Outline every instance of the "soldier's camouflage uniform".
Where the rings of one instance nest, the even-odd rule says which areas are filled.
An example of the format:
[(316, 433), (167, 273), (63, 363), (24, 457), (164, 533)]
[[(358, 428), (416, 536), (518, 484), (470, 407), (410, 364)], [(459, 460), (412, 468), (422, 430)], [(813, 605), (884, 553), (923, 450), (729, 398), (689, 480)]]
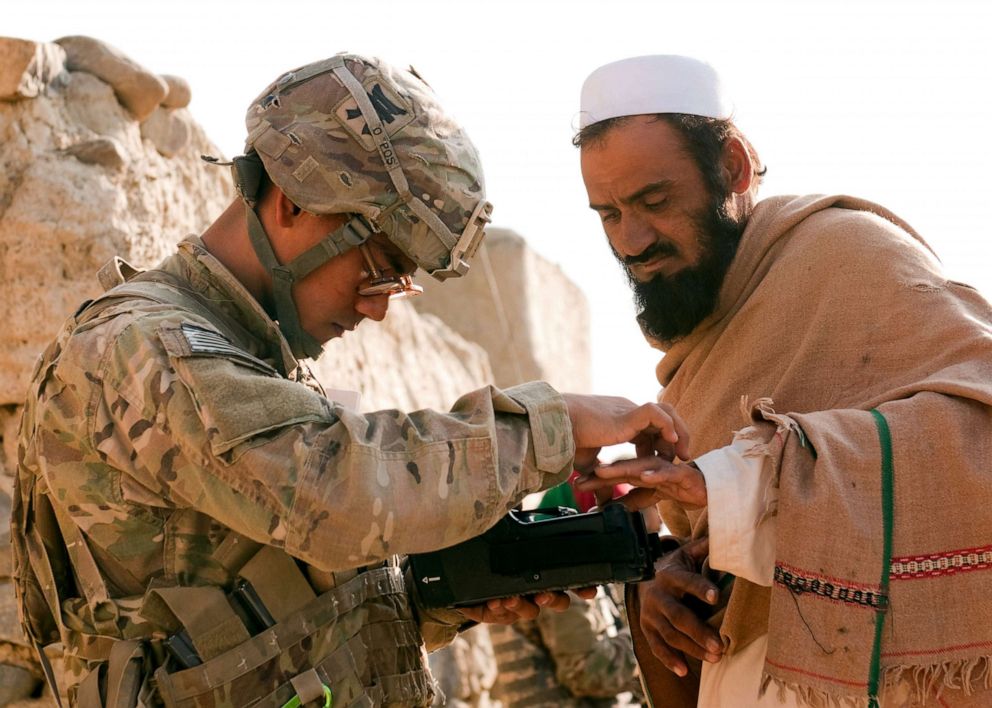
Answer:
[(604, 708), (623, 705), (635, 705), (641, 690), (636, 661), (628, 630), (622, 627), (617, 607), (611, 598), (601, 593), (594, 600), (585, 600), (574, 595), (568, 609), (561, 613), (542, 612), (536, 620), (521, 621), (511, 625), (491, 625), (490, 630), (499, 674), (491, 695), (509, 708)]
[[(156, 269), (117, 287), (69, 320), (38, 362), (22, 422), (14, 515), (19, 594), (36, 642), (63, 641), (71, 696), (84, 706), (96, 687), (118, 698), (130, 691), (141, 705), (250, 705), (264, 688), (262, 705), (279, 706), (314, 683), (312, 674), (290, 685), (286, 677), (317, 656), (330, 656), (317, 673), (319, 681), (330, 681), (335, 705), (429, 704), (433, 691), (422, 650), (453, 638), (460, 615), (412, 615), (401, 571), (390, 558), (395, 554), (432, 550), (482, 533), (526, 494), (562, 481), (570, 470), (573, 446), (568, 415), (561, 397), (544, 384), (529, 384), (504, 391), (487, 388), (463, 396), (449, 413), (384, 411), (363, 415), (330, 403), (304, 367), (296, 362), (278, 328), (245, 289), (194, 237)], [(249, 576), (273, 600), (278, 629), (250, 640), (218, 599), (238, 574)], [(169, 661), (160, 640), (185, 625), (206, 665), (178, 673), (166, 697), (164, 669), (152, 680), (149, 671)], [(319, 606), (315, 612), (333, 628), (316, 642), (305, 623), (286, 621), (305, 599)], [(218, 689), (209, 669), (214, 663), (231, 668), (230, 653), (255, 669)], [(54, 629), (38, 619), (54, 604), (60, 608)], [(311, 566), (308, 587), (301, 588), (297, 562)], [(287, 645), (278, 657), (270, 649), (275, 640)], [(53, 536), (64, 538), (68, 550), (50, 542)]]
[(488, 625), (477, 625), (461, 633), (448, 645), (430, 654), (429, 659), (430, 667), (440, 689), (435, 697), (434, 706), (447, 706), (451, 708), (506, 708), (499, 701), (491, 699), (491, 690), (497, 678), (497, 669)]

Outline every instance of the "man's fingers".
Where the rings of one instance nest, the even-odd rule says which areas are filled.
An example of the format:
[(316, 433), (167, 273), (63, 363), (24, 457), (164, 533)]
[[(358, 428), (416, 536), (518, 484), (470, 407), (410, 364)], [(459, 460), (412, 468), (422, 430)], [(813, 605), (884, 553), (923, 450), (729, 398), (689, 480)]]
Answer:
[(644, 476), (647, 472), (655, 470), (671, 470), (677, 466), (662, 458), (654, 456), (625, 459), (593, 467), (590, 473), (583, 474), (576, 482), (578, 489), (591, 490), (605, 486), (604, 482), (614, 485), (621, 483), (627, 483), (637, 486), (648, 486), (644, 481)]
[(666, 594), (672, 597), (679, 598), (685, 595), (691, 595), (708, 604), (715, 604), (719, 597), (719, 590), (715, 583), (709, 580), (704, 576), (696, 572), (677, 569), (660, 571), (659, 575), (663, 575), (661, 582)]
[(688, 542), (682, 545), (680, 550), (697, 563), (701, 563), (709, 554), (709, 537), (705, 536)]
[(683, 677), (687, 675), (688, 669), (682, 654), (668, 645), (655, 627), (642, 621), (641, 628), (644, 635), (654, 656), (667, 668), (678, 676)]
[[(701, 472), (694, 466), (682, 464), (674, 464), (663, 458), (654, 456), (621, 460), (593, 468), (594, 478), (609, 480), (614, 483), (625, 482), (637, 487), (654, 488), (663, 497), (697, 508), (705, 505), (707, 501), (707, 493), (705, 479)], [(576, 482), (577, 488), (586, 490), (598, 488), (601, 484), (593, 484), (592, 477), (584, 477)]]
[(639, 511), (646, 508), (654, 506), (662, 499), (656, 490), (648, 488), (635, 488), (629, 492), (616, 500), (624, 505), (627, 510), (632, 511)]
[(640, 457), (618, 460), (608, 464), (600, 465), (594, 468), (596, 476), (604, 478), (618, 478), (643, 479), (645, 472), (660, 473), (671, 471), (676, 471), (681, 467), (661, 457), (653, 456), (649, 457)]
[[(663, 643), (671, 650), (683, 656), (691, 656), (702, 661), (708, 652), (692, 638), (680, 630), (665, 617), (656, 617), (652, 629), (659, 643)], [(644, 633), (650, 637), (649, 632)]]
[(601, 478), (591, 473), (582, 473), (577, 477), (574, 483), (575, 488), (581, 491), (595, 491), (599, 489), (606, 488), (612, 489), (617, 483), (613, 480)]
[(678, 598), (653, 588), (645, 599), (656, 610), (646, 615), (642, 614), (666, 643), (673, 648), (683, 653), (702, 660), (717, 661), (722, 654), (722, 644), (718, 633), (703, 621)]

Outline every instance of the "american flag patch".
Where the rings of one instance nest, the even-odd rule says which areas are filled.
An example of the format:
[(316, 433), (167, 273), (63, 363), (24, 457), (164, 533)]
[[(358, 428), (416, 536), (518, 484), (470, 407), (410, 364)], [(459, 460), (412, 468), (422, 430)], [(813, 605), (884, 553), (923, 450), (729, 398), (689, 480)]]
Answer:
[(277, 377), (279, 372), (267, 363), (236, 346), (219, 332), (193, 324), (184, 322), (181, 326), (182, 332), (190, 348), (192, 354), (214, 355), (234, 360), (260, 369), (264, 372)]

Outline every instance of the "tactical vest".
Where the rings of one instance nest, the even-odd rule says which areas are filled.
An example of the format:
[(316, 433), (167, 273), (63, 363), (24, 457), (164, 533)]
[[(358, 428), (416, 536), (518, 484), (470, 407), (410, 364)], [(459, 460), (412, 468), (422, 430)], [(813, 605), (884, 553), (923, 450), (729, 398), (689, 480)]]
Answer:
[[(246, 616), (244, 605), (231, 599), (235, 589), (212, 586), (168, 587), (154, 584), (133, 595), (113, 597), (81, 530), (57, 501), (53, 501), (44, 479), (21, 469), (17, 477), (12, 514), (12, 542), (15, 564), (14, 578), (26, 631), (34, 643), (57, 701), (59, 693), (44, 647), (61, 641), (66, 658), (85, 668), (85, 677), (70, 695), (70, 701), (85, 706), (245, 707), (294, 708), (305, 704), (331, 706), (427, 706), (433, 701), (434, 687), (401, 570), (396, 558), (370, 570), (321, 576), (320, 592), (297, 562), (281, 550), (254, 542), (231, 531), (214, 553), (215, 559), (245, 584), (256, 607), (254, 617)], [(81, 308), (68, 326), (75, 328), (115, 301), (138, 298), (176, 306), (215, 320), (219, 316), (207, 303), (163, 273), (131, 280), (138, 273), (118, 260), (114, 264), (118, 282), (128, 281)], [(51, 347), (40, 360), (39, 368), (54, 356)]]

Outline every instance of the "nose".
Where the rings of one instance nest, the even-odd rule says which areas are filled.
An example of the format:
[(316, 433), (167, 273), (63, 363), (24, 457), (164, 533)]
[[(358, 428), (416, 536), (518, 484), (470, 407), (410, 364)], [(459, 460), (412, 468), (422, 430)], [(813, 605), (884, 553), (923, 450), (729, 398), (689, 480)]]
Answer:
[(386, 316), (389, 305), (389, 295), (386, 294), (371, 296), (359, 296), (356, 301), (355, 307), (356, 311), (364, 317), (378, 322), (383, 320)]
[(610, 235), (611, 244), (620, 256), (624, 258), (641, 254), (657, 240), (657, 235), (649, 223), (633, 210), (623, 215), (619, 224)]

